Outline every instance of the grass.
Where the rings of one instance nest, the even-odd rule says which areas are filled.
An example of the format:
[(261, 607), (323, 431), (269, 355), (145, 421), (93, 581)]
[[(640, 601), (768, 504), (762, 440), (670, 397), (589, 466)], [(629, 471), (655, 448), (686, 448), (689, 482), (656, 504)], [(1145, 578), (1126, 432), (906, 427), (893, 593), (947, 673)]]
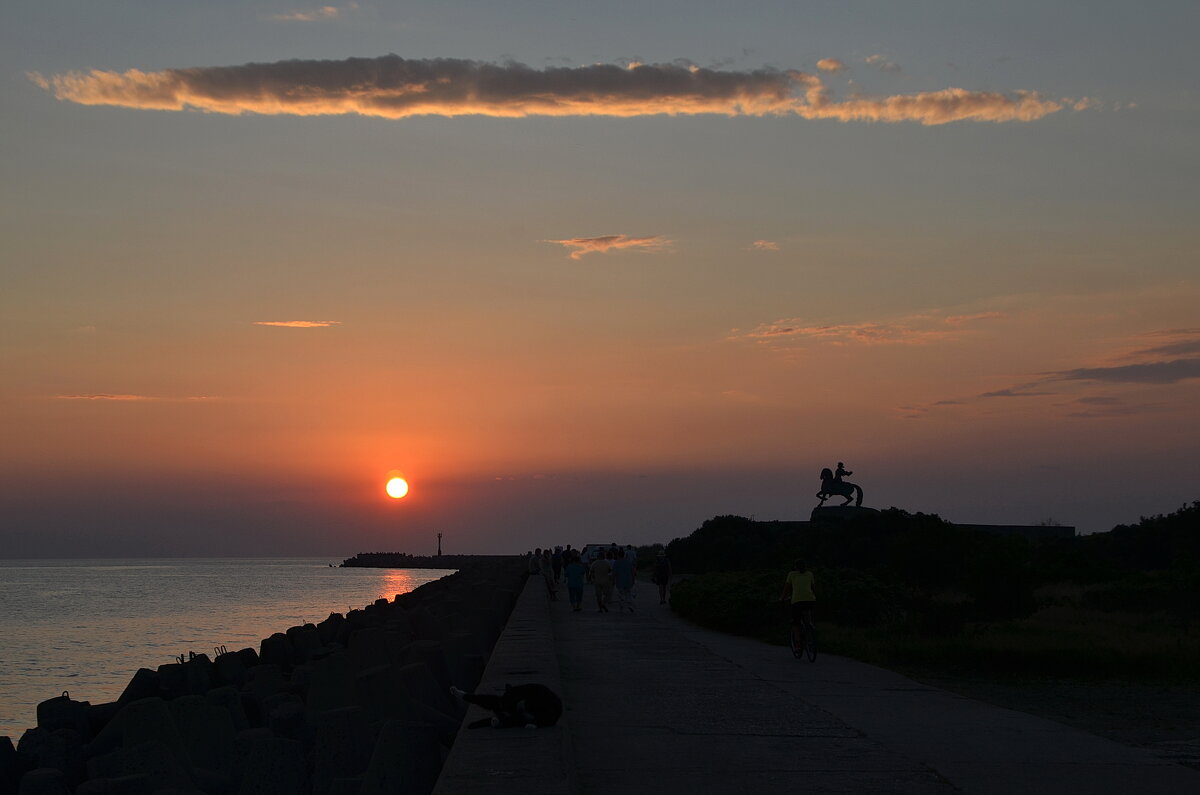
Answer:
[(821, 626), (822, 649), (884, 666), (971, 671), (1016, 677), (1063, 676), (1175, 680), (1200, 678), (1200, 630), (1175, 625), (1165, 617), (1057, 607), (1042, 609), (1029, 618), (993, 624), (967, 624), (962, 632), (948, 637), (928, 637), (897, 626), (858, 627)]
[[(1039, 603), (1046, 605), (1027, 618), (996, 622), (963, 622), (951, 632), (930, 633), (927, 623), (901, 618), (863, 627), (831, 622), (834, 604), (823, 611), (819, 602), (817, 617), (821, 650), (904, 671), (960, 673), (964, 671), (1008, 678), (1085, 677), (1139, 681), (1200, 681), (1200, 626), (1173, 619), (1168, 613), (1109, 612), (1087, 607), (1079, 587), (1065, 584), (1038, 590)], [(778, 596), (778, 577), (762, 572), (700, 576), (675, 588), (671, 604), (684, 617), (711, 628), (757, 638), (780, 645), (786, 643), (787, 612), (771, 602)]]

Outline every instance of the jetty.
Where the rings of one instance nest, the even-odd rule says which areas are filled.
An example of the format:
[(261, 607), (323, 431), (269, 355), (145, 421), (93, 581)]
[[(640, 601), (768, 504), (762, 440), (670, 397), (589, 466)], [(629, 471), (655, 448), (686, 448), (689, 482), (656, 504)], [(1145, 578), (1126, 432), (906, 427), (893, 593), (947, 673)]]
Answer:
[(480, 688), (503, 686), (503, 682), (540, 681), (560, 690), (567, 708), (558, 725), (550, 729), (460, 732), (435, 791), (441, 794), (530, 792), (557, 795), (612, 792), (681, 793), (748, 791), (758, 793), (1065, 793), (1200, 793), (1200, 771), (1045, 719), (961, 697), (883, 669), (836, 656), (820, 655), (815, 663), (793, 659), (788, 648), (701, 629), (674, 616), (668, 608), (643, 597), (634, 614), (572, 612), (567, 601), (550, 601), (539, 578), (529, 579), (485, 672)]
[[(550, 600), (543, 577), (527, 575), (523, 559), (513, 557), (474, 565), (403, 595), (264, 638), (258, 649), (222, 650), (213, 660), (201, 654), (137, 672), (117, 702), (95, 705), (61, 696), (39, 704), (37, 722), (16, 744), (0, 737), (0, 795), (252, 795), (428, 795), (532, 793), (562, 795), (620, 792), (693, 795), (698, 792), (813, 793), (1200, 793), (1200, 772), (1155, 755), (1030, 715), (973, 701), (849, 659), (821, 654), (815, 663), (794, 659), (787, 648), (705, 630), (684, 621), (645, 594), (633, 613), (573, 612), (567, 600)], [(537, 682), (561, 694), (566, 709), (555, 726), (536, 729), (468, 728), (490, 714), (453, 696), (450, 688), (500, 694), (506, 686)]]

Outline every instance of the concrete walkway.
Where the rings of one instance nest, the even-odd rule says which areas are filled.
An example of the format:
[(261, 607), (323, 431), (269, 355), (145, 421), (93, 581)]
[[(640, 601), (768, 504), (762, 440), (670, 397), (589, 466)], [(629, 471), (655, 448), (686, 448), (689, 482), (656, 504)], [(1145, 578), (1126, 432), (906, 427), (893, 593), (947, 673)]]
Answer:
[(580, 793), (706, 793), (710, 792), (797, 793), (831, 792), (942, 793), (1200, 793), (1200, 771), (1163, 761), (1151, 754), (1036, 717), (966, 699), (848, 659), (822, 655), (815, 664), (794, 660), (787, 649), (704, 630), (677, 619), (644, 583), (636, 614), (598, 614), (589, 591), (583, 613), (573, 613), (565, 600), (549, 604), (573, 759), (574, 785)]

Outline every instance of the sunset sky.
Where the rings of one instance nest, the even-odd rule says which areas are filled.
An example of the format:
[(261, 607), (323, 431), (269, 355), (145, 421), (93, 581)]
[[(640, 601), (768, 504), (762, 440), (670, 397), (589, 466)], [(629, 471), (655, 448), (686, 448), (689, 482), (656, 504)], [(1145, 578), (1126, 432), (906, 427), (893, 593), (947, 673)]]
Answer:
[[(844, 461), (872, 507), (934, 512), (952, 521), (1025, 524), (1051, 519), (1095, 532), (1200, 498), (1200, 50), (1200, 5), (1193, 2), (573, 2), (198, 2), (15, 0), (0, 9), (0, 556), (349, 555), (362, 551), (433, 552), (440, 531), (446, 552), (508, 553), (556, 543), (669, 541), (717, 514), (807, 519), (821, 468)], [(383, 484), (394, 469), (410, 480), (409, 496), (390, 501)]]

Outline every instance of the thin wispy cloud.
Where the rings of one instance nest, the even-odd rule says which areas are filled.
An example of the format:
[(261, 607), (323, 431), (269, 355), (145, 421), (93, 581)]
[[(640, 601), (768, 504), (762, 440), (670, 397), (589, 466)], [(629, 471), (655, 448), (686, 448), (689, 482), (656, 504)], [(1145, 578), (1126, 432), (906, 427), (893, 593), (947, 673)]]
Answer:
[(756, 240), (751, 244), (751, 248), (755, 250), (768, 251), (776, 252), (780, 250), (779, 244), (773, 241), (765, 240)]
[(921, 345), (947, 340), (961, 335), (966, 325), (972, 322), (1005, 317), (1004, 313), (987, 312), (946, 317), (920, 315), (889, 322), (866, 322), (842, 324), (814, 325), (805, 323), (800, 319), (790, 319), (762, 325), (735, 337), (765, 342), (777, 340), (809, 341), (839, 344), (856, 344), (871, 345), (888, 344)]
[(1068, 409), (1067, 416), (1072, 418), (1083, 419), (1091, 419), (1134, 416), (1161, 412), (1167, 407), (1160, 403), (1128, 403), (1117, 398), (1109, 396), (1084, 396), (1068, 403), (1064, 407)]
[(954, 88), (878, 97), (857, 95), (837, 100), (819, 76), (795, 70), (761, 69), (725, 72), (685, 63), (533, 68), (513, 62), (499, 64), (459, 59), (408, 59), (389, 55), (341, 60), (295, 60), (234, 66), (167, 69), (158, 72), (89, 70), (45, 76), (31, 72), (30, 79), (62, 100), (81, 104), (178, 111), (189, 109), (225, 114), (312, 115), (355, 114), (393, 119), (427, 115), (449, 116), (474, 115), (511, 118), (535, 116), (614, 116), (718, 114), (728, 116), (791, 116), (842, 121), (905, 122), (934, 125), (958, 121), (1029, 122), (1073, 106), (1078, 100), (1044, 98), (1034, 91), (993, 92)]
[(1050, 380), (1069, 381), (1090, 381), (1114, 383), (1153, 384), (1171, 384), (1186, 380), (1200, 378), (1200, 357), (1147, 363), (1101, 367), (1085, 367), (1052, 373)]
[(1030, 389), (1024, 389), (1015, 387), (1001, 389), (982, 393), (979, 397), (986, 398), (1023, 398), (1045, 396), (1055, 394), (1049, 391), (1042, 391)]
[(1180, 356), (1189, 357), (1195, 355), (1200, 355), (1200, 329), (1171, 329), (1142, 335), (1142, 338), (1159, 339), (1167, 339), (1171, 341), (1147, 347), (1143, 347), (1133, 351), (1128, 355), (1132, 358), (1144, 358), (1148, 356)]
[(151, 396), (132, 394), (116, 394), (96, 393), (94, 394), (76, 394), (56, 395), (53, 399), (60, 400), (106, 401), (128, 402), (145, 401), (157, 400), (160, 399)]
[(341, 325), (341, 321), (323, 320), (319, 321), (305, 320), (289, 320), (285, 321), (253, 321), (253, 325), (292, 328), (322, 328)]
[(951, 325), (959, 325), (984, 320), (1002, 319), (1008, 317), (1007, 313), (995, 311), (977, 313), (962, 315), (957, 315), (946, 317), (944, 322)]
[(311, 22), (332, 20), (341, 16), (347, 11), (355, 10), (359, 7), (357, 3), (352, 2), (343, 7), (326, 5), (312, 10), (297, 10), (273, 15), (269, 18), (276, 21), (291, 22)]
[[(1089, 385), (1100, 385), (1128, 390), (1149, 386), (1167, 386), (1200, 379), (1200, 329), (1171, 329), (1139, 335), (1106, 357), (1110, 362), (1114, 360), (1122, 363), (1079, 367), (1039, 373), (1031, 380), (974, 395), (974, 399), (1011, 398), (1030, 398), (1075, 393)], [(1163, 403), (1131, 403), (1111, 395), (1085, 395), (1058, 406), (1069, 410), (1067, 417), (1094, 418), (1124, 416), (1164, 410)], [(940, 400), (921, 407), (904, 407), (908, 412), (928, 412), (937, 407), (963, 404), (970, 400)], [(1159, 345), (1145, 346), (1145, 339), (1170, 340)], [(988, 317), (992, 312), (960, 317), (975, 320)], [(1140, 359), (1131, 364), (1121, 360)], [(946, 318), (949, 322), (960, 318)]]
[(214, 396), (191, 396), (180, 398), (133, 394), (89, 393), (83, 394), (68, 394), (51, 396), (55, 400), (80, 401), (142, 402), (177, 402), (200, 401), (212, 401), (220, 399)]
[(831, 73), (836, 73), (845, 70), (846, 66), (844, 62), (835, 58), (822, 58), (816, 64), (819, 71)]
[(557, 240), (545, 240), (541, 242), (558, 244), (571, 249), (570, 258), (577, 260), (590, 253), (605, 253), (611, 250), (630, 249), (645, 252), (652, 252), (664, 250), (670, 245), (671, 241), (661, 236), (632, 237), (622, 234), (593, 237), (586, 237)]

